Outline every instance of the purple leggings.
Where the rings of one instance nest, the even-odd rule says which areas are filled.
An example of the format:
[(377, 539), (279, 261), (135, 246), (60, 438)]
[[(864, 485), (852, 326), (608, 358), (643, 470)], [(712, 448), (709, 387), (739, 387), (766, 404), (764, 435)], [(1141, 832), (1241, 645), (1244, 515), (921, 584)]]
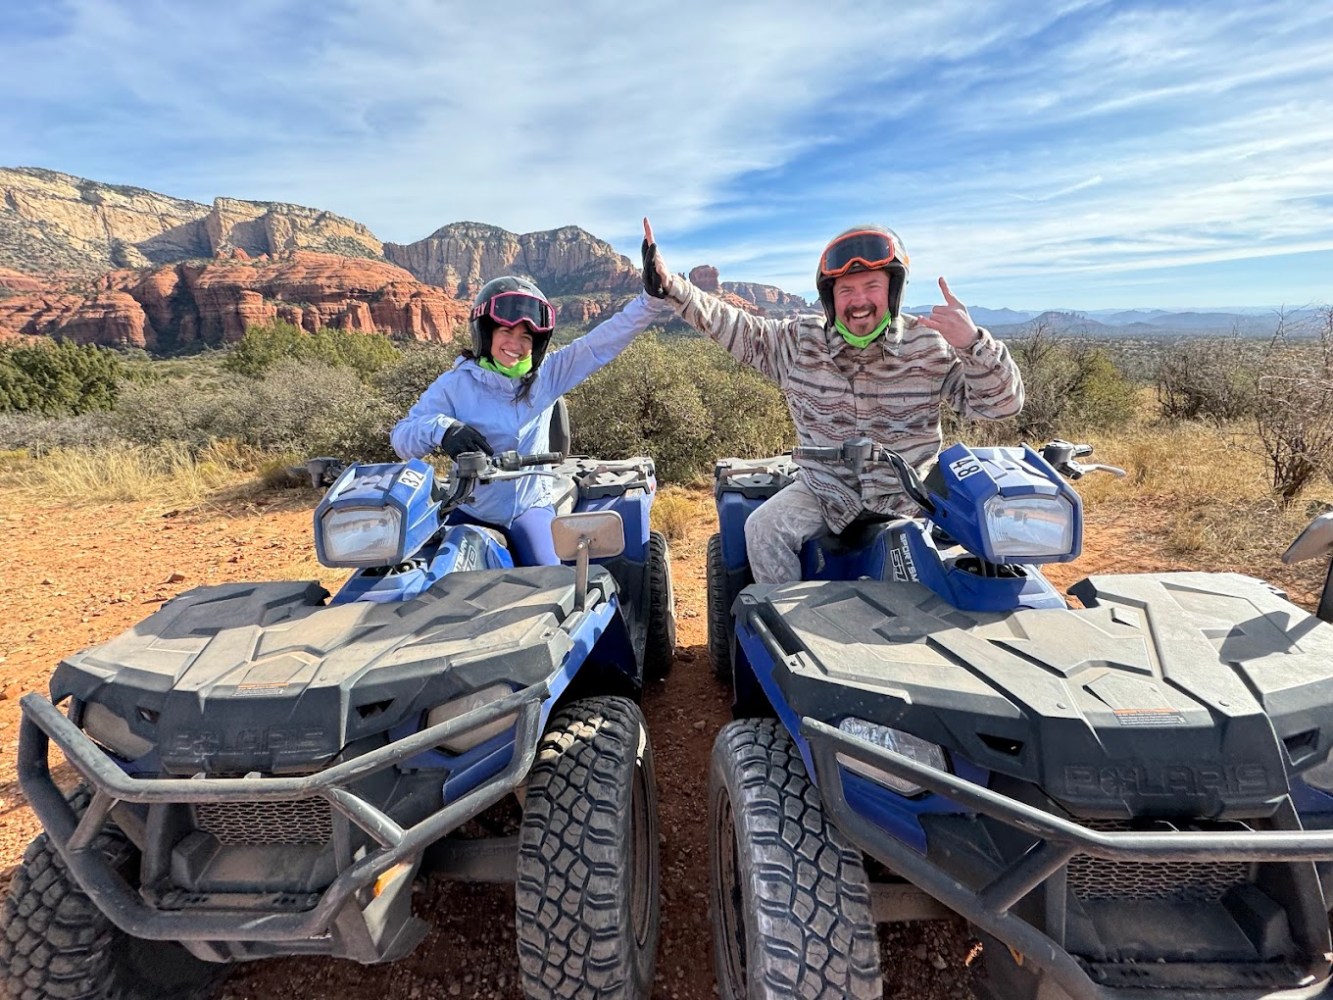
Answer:
[(521, 566), (559, 565), (560, 561), (555, 551), (551, 533), (551, 524), (556, 514), (553, 507), (537, 506), (528, 509), (507, 527), (491, 524), (471, 516), (462, 511), (456, 511), (447, 518), (451, 524), (473, 524), (502, 531), (509, 539), (515, 564)]

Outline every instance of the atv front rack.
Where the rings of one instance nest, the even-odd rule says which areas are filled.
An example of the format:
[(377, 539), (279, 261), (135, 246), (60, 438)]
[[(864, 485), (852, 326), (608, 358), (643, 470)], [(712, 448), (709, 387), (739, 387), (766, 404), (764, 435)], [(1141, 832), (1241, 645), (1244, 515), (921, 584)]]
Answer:
[[(1231, 963), (1197, 964), (1184, 975), (1167, 964), (1133, 964), (1135, 986), (1100, 984), (1064, 946), (1065, 880), (1070, 862), (1080, 855), (1107, 861), (1134, 862), (1266, 862), (1333, 861), (1333, 830), (1304, 830), (1289, 797), (1278, 807), (1270, 821), (1276, 829), (1239, 832), (1102, 832), (1071, 821), (849, 735), (815, 718), (803, 717), (799, 731), (808, 742), (824, 807), (831, 819), (858, 847), (1008, 947), (1018, 961), (1031, 960), (1074, 1000), (1144, 1000), (1145, 996), (1218, 1000), (1308, 1000), (1333, 997), (1326, 906), (1307, 906), (1292, 932), (1310, 958), (1307, 968), (1296, 970), (1295, 981), (1280, 987), (1260, 979), (1278, 970), (1255, 968), (1256, 980), (1245, 983), (1244, 972)], [(848, 802), (840, 756), (867, 764), (1035, 836), (1037, 845), (978, 889), (967, 886), (861, 814)], [(1045, 932), (1012, 911), (1042, 885), (1056, 889), (1046, 893)], [(1312, 865), (1302, 876), (1311, 882), (1304, 897), (1318, 901), (1323, 896)]]
[[(548, 685), (543, 681), (452, 719), (325, 770), (301, 777), (177, 778), (134, 778), (126, 774), (49, 700), (33, 693), (24, 697), (17, 767), (22, 790), (78, 883), (101, 911), (126, 934), (142, 939), (201, 942), (282, 942), (282, 953), (329, 953), (334, 925), (344, 920), (343, 911), (398, 865), (414, 866), (424, 848), (500, 800), (523, 780), (534, 760)], [(238, 900), (211, 910), (162, 910), (149, 905), (95, 846), (97, 837), (118, 802), (141, 804), (290, 802), (322, 798), (335, 815), (363, 832), (379, 846), (346, 863), (309, 909), (276, 913)], [(515, 741), (509, 762), (496, 774), (407, 829), (349, 788), (353, 782), (509, 715), (516, 715)], [(82, 816), (76, 814), (51, 776), (47, 752), (53, 741), (92, 790), (92, 800)], [(366, 952), (347, 955), (364, 962), (386, 960), (417, 942), (387, 941), (375, 947), (361, 935)]]

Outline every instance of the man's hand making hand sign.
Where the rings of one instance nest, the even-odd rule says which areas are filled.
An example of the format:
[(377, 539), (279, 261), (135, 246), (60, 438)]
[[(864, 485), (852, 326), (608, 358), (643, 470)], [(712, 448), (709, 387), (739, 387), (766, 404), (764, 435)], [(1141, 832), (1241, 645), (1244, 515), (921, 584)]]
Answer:
[(964, 350), (974, 345), (980, 336), (979, 328), (971, 318), (965, 304), (952, 293), (945, 279), (940, 276), (939, 285), (945, 300), (945, 304), (934, 306), (930, 315), (918, 317), (918, 323), (937, 332), (956, 350)]

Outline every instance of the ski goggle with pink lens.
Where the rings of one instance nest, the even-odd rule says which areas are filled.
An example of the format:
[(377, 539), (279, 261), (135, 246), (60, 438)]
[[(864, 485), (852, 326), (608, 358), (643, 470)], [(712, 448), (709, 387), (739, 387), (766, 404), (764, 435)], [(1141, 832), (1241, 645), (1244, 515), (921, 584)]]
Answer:
[(522, 291), (511, 291), (497, 294), (473, 308), (472, 319), (487, 317), (505, 328), (511, 328), (523, 323), (528, 323), (536, 333), (550, 333), (555, 326), (552, 306), (543, 299)]
[(869, 270), (882, 268), (895, 261), (907, 266), (909, 261), (906, 253), (893, 235), (873, 230), (863, 230), (846, 234), (835, 239), (827, 246), (820, 260), (820, 273), (822, 277), (835, 278), (844, 275), (858, 264)]

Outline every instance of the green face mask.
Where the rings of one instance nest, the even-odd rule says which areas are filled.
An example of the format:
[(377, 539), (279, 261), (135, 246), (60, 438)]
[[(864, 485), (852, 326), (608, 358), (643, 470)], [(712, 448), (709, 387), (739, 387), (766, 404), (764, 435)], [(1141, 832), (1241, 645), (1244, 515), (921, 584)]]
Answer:
[(505, 366), (488, 358), (478, 358), (478, 364), (485, 369), (501, 374), (510, 378), (521, 378), (530, 372), (532, 368), (532, 358), (530, 354), (511, 366)]
[(854, 335), (839, 319), (834, 323), (836, 329), (849, 344), (862, 349), (866, 347), (882, 334), (892, 322), (894, 317), (887, 311), (880, 323), (869, 333), (863, 336)]

